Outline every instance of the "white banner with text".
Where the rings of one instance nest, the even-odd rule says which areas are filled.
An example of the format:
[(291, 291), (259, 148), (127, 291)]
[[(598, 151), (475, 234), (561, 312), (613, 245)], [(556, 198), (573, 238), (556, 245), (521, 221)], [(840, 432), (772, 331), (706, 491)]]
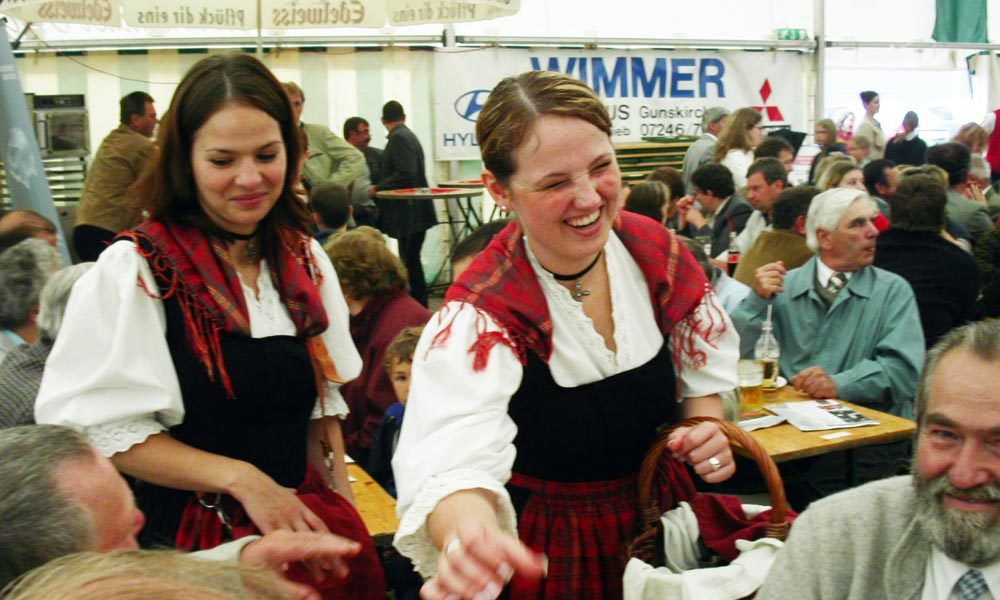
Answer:
[(794, 129), (803, 129), (806, 113), (805, 79), (809, 64), (807, 56), (787, 52), (623, 50), (498, 49), (438, 51), (435, 56), (435, 152), (437, 160), (464, 160), (480, 158), (475, 136), (475, 121), (493, 87), (503, 78), (530, 70), (555, 70), (578, 78), (589, 84), (605, 102), (612, 120), (614, 142), (636, 142), (649, 137), (699, 136), (702, 111), (713, 106), (723, 106), (731, 110), (747, 106), (754, 107), (764, 115), (764, 126), (790, 126)]

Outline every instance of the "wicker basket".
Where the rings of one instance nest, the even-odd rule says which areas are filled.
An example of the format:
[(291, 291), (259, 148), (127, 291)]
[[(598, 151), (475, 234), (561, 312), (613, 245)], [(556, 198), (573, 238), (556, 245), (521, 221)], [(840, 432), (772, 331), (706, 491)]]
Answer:
[(659, 434), (646, 455), (641, 466), (637, 482), (641, 524), (640, 533), (628, 548), (629, 556), (640, 559), (654, 567), (660, 567), (666, 565), (663, 550), (662, 512), (653, 495), (655, 474), (660, 461), (670, 454), (667, 445), (669, 433), (679, 427), (692, 426), (702, 422), (715, 422), (727, 437), (733, 447), (744, 449), (756, 463), (764, 477), (769, 492), (772, 511), (766, 530), (768, 537), (784, 540), (790, 528), (790, 522), (787, 515), (788, 509), (783, 483), (776, 464), (763, 447), (749, 434), (733, 423), (709, 417), (692, 417), (673, 426)]

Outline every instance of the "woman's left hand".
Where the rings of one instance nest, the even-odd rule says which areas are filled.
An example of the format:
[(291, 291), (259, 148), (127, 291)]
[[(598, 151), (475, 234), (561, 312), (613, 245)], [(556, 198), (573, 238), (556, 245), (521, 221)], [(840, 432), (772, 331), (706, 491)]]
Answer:
[(735, 473), (735, 465), (729, 441), (716, 423), (703, 422), (691, 427), (680, 427), (670, 433), (667, 444), (674, 457), (688, 462), (707, 483), (716, 483), (726, 480)]

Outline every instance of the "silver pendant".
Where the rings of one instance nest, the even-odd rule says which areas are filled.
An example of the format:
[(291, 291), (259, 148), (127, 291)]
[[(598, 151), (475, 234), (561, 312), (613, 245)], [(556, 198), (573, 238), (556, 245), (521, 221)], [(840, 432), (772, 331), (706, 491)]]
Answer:
[(571, 292), (571, 296), (575, 301), (582, 302), (583, 298), (591, 294), (591, 290), (583, 288), (581, 279), (574, 280), (573, 289)]

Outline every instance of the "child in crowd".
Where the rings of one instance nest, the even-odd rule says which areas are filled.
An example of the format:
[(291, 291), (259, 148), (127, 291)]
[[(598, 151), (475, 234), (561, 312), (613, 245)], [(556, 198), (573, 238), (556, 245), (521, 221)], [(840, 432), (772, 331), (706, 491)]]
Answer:
[(346, 232), (353, 213), (350, 201), (350, 192), (347, 187), (336, 183), (324, 182), (313, 187), (309, 193), (308, 204), (316, 229), (315, 237), (323, 246), (334, 234)]
[(416, 346), (422, 332), (423, 326), (405, 328), (394, 338), (386, 350), (384, 361), (385, 370), (398, 401), (387, 408), (373, 441), (366, 470), (388, 493), (395, 497), (396, 492), (391, 462), (396, 446), (403, 419), (409, 388), (411, 366)]

